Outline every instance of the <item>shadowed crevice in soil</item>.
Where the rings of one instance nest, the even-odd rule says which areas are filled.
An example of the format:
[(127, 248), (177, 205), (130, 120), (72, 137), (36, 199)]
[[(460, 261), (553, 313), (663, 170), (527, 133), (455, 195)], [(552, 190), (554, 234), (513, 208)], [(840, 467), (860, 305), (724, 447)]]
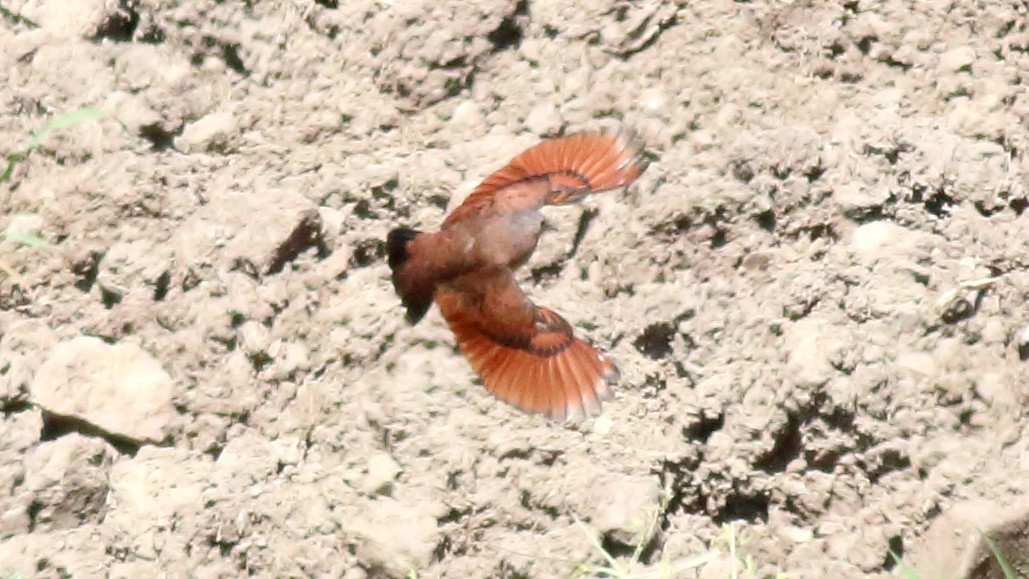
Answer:
[(795, 413), (789, 413), (787, 417), (787, 423), (785, 427), (775, 434), (775, 442), (771, 451), (753, 466), (765, 471), (775, 473), (784, 472), (790, 462), (802, 456), (804, 450), (802, 428), (802, 419)]
[(243, 48), (241, 44), (223, 39), (212, 35), (208, 35), (203, 37), (199, 46), (189, 60), (194, 66), (201, 67), (207, 57), (217, 58), (223, 62), (227, 68), (245, 77), (251, 75), (241, 55)]
[(641, 353), (655, 360), (664, 358), (673, 353), (674, 347), (673, 343), (676, 335), (680, 333), (678, 328), (680, 324), (693, 318), (697, 312), (693, 310), (689, 310), (677, 315), (668, 321), (650, 323), (633, 342), (634, 347)]
[(304, 250), (315, 248), (320, 259), (328, 256), (331, 252), (324, 240), (323, 231), (323, 224), (319, 214), (315, 209), (303, 214), (300, 221), (287, 238), (277, 249), (267, 269), (265, 274), (273, 275), (281, 272), (287, 263), (293, 262)]
[(573, 241), (572, 247), (568, 255), (569, 258), (574, 257), (577, 253), (580, 246), (587, 233), (590, 226), (594, 220), (599, 214), (599, 210), (592, 208), (586, 208), (580, 215)]
[(103, 23), (92, 39), (97, 42), (104, 40), (109, 40), (117, 42), (127, 42), (132, 41), (140, 21), (140, 16), (131, 3), (124, 0), (119, 0), (118, 9), (108, 14)]
[[(5, 418), (9, 417), (10, 415), (29, 410), (34, 406), (31, 403), (24, 399), (13, 398), (15, 399), (0, 399), (0, 412), (3, 412)], [(0, 371), (1, 376), (4, 372)]]
[[(803, 459), (808, 468), (828, 473), (832, 472), (844, 454), (861, 454), (874, 444), (854, 428), (856, 413), (837, 407), (829, 408), (831, 403), (827, 394), (819, 392), (812, 397), (812, 404), (800, 410), (788, 412), (786, 424), (774, 434), (775, 443), (772, 449), (754, 464), (754, 467), (770, 474), (782, 473), (793, 460)], [(855, 444), (846, 444), (842, 447), (836, 447), (832, 450), (817, 452), (806, 446), (807, 439), (812, 437), (823, 438), (837, 436), (844, 440), (851, 439), (856, 440)]]
[(769, 511), (771, 503), (771, 497), (767, 491), (761, 491), (749, 492), (740, 491), (731, 493), (724, 498), (725, 503), (712, 517), (712, 521), (719, 526), (736, 521), (746, 521), (752, 523), (767, 523), (769, 518)]
[(644, 545), (638, 546), (619, 540), (617, 533), (611, 532), (604, 533), (601, 537), (601, 546), (605, 552), (614, 557), (630, 560), (635, 557), (641, 563), (647, 565), (653, 563), (655, 558), (663, 544), (663, 537), (659, 528)]
[(155, 123), (141, 126), (139, 130), (139, 136), (149, 142), (153, 151), (160, 152), (172, 149), (174, 145), (174, 139), (182, 134), (184, 129), (184, 125), (180, 126), (177, 130), (171, 131), (166, 128), (160, 123)]
[(71, 265), (71, 271), (77, 278), (73, 286), (84, 293), (89, 292), (97, 280), (99, 272), (99, 264), (105, 253), (98, 251), (90, 251), (81, 258), (75, 261)]
[(72, 433), (77, 433), (84, 436), (103, 439), (120, 453), (131, 457), (135, 455), (144, 443), (123, 435), (110, 432), (91, 422), (75, 416), (56, 414), (42, 408), (43, 426), (39, 436), (42, 441), (50, 441)]
[(524, 37), (524, 28), (529, 15), (529, 5), (528, 0), (519, 0), (511, 14), (504, 17), (499, 26), (486, 37), (492, 43), (494, 52), (505, 50), (518, 47)]
[(693, 423), (683, 429), (683, 436), (688, 440), (706, 443), (713, 434), (723, 428), (725, 423), (725, 416), (723, 412), (719, 412), (717, 415), (711, 416), (707, 414), (703, 414)]

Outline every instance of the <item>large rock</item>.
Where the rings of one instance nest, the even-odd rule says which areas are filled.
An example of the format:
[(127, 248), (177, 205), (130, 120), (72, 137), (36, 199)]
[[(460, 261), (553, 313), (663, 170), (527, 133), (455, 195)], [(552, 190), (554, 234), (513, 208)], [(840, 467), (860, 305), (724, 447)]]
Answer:
[(238, 121), (232, 113), (226, 112), (216, 112), (207, 115), (187, 125), (181, 135), (174, 140), (175, 147), (184, 153), (209, 152), (226, 153), (235, 151), (238, 147), (240, 132)]
[(94, 337), (78, 337), (57, 345), (36, 373), (30, 389), (31, 400), (45, 410), (54, 414), (73, 417), (86, 421), (110, 433), (122, 435), (138, 441), (160, 442), (166, 438), (177, 415), (172, 403), (173, 381), (160, 363), (136, 345), (128, 344), (110, 345)]
[(72, 39), (77, 38), (88, 38), (95, 35), (111, 20), (117, 18), (127, 18), (127, 14), (118, 9), (118, 3), (105, 0), (84, 0), (69, 3), (52, 0), (30, 0), (21, 8), (20, 15), (34, 21), (44, 30), (60, 38)]

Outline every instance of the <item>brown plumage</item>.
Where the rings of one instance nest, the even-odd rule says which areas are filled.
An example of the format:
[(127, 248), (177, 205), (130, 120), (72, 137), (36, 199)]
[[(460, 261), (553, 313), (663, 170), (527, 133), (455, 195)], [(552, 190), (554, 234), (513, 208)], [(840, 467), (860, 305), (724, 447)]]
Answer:
[(534, 305), (518, 287), (513, 272), (531, 256), (542, 232), (543, 218), (539, 211), (543, 206), (574, 203), (588, 194), (629, 186), (646, 167), (628, 132), (578, 134), (542, 142), (512, 159), (509, 164), (487, 177), (460, 206), (447, 217), (438, 233), (422, 233), (401, 227), (388, 233), (387, 246), (393, 282), (407, 311), (408, 321), (417, 323), (435, 300), (456, 338), (460, 349), (493, 395), (525, 411), (542, 413), (556, 419), (598, 413), (602, 401), (611, 394), (606, 384), (617, 377), (617, 369), (609, 357), (573, 335), (572, 327), (554, 311)]

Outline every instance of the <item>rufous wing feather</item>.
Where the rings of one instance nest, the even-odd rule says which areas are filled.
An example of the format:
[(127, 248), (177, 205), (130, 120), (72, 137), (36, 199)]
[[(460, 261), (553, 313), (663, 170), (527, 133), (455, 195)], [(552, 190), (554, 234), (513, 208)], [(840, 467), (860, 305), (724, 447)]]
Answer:
[(616, 132), (580, 133), (541, 142), (512, 159), (509, 163), (486, 178), (461, 205), (450, 214), (444, 223), (444, 227), (494, 204), (501, 204), (504, 209), (513, 211), (538, 208), (546, 204), (561, 204), (575, 201), (588, 194), (631, 185), (647, 167), (640, 150), (629, 131)]
[(485, 386), (498, 398), (526, 412), (541, 413), (556, 420), (577, 419), (600, 412), (602, 401), (610, 397), (609, 382), (617, 378), (617, 370), (610, 358), (574, 335), (571, 326), (555, 312), (527, 304), (528, 323), (506, 316), (504, 312), (490, 311), (488, 297), (483, 308), (476, 305), (485, 303), (481, 296), (470, 296), (461, 291), (441, 290), (436, 294), (436, 301), (455, 336), (460, 350), (472, 367), (481, 377)]

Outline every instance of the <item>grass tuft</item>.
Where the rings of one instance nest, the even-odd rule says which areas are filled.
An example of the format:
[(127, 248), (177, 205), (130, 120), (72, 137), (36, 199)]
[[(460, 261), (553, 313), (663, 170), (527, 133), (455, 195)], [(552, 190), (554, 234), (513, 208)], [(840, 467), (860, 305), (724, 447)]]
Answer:
[(32, 134), (28, 142), (18, 151), (6, 157), (7, 165), (5, 170), (0, 175), (0, 184), (5, 183), (11, 180), (15, 167), (26, 159), (32, 151), (38, 148), (51, 133), (78, 125), (86, 122), (103, 118), (106, 114), (101, 108), (91, 106), (87, 106), (76, 110), (58, 115), (53, 117), (44, 124), (42, 128)]
[[(73, 127), (106, 116), (105, 112), (98, 107), (86, 106), (73, 111), (57, 115), (51, 118), (38, 130), (32, 133), (25, 145), (19, 150), (6, 156), (6, 167), (0, 175), (0, 184), (9, 183), (18, 164), (26, 160), (30, 154), (42, 144), (49, 135), (57, 131)], [(34, 248), (48, 248), (52, 246), (44, 239), (33, 232), (14, 230), (9, 226), (6, 231), (0, 233), (0, 243), (7, 242)], [(0, 258), (0, 272), (13, 280), (15, 284), (21, 287), (26, 287), (24, 279)]]

